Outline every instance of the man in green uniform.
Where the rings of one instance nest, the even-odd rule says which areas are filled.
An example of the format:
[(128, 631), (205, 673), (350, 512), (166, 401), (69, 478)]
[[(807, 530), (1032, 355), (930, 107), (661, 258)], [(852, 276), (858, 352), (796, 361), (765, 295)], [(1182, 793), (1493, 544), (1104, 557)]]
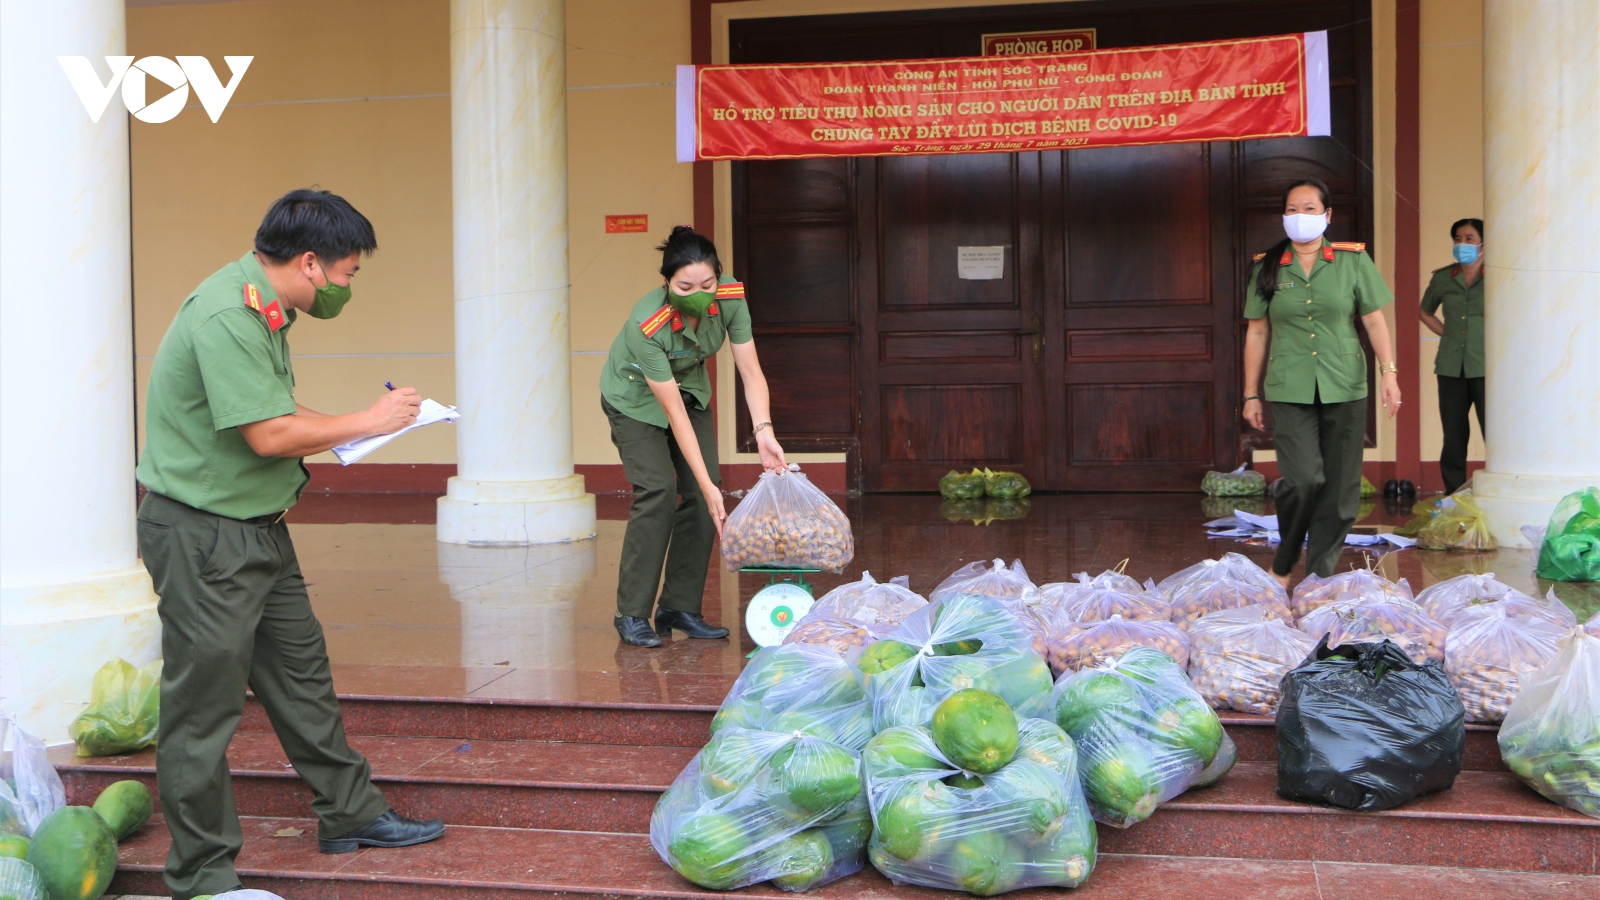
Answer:
[[(1435, 365), (1443, 440), (1440, 459), (1441, 474), (1447, 493), (1453, 493), (1465, 483), (1470, 428), (1469, 413), (1475, 408), (1480, 430), (1484, 428), (1485, 415), (1484, 282), (1482, 275), (1482, 220), (1464, 218), (1451, 226), (1456, 263), (1435, 270), (1421, 301), (1421, 322), (1440, 339)], [(1442, 322), (1436, 314), (1442, 309)]]
[(146, 442), (136, 477), (149, 490), (138, 511), (139, 550), (158, 594), (164, 659), (161, 689), (162, 733), (157, 752), (159, 792), (171, 843), (165, 878), (176, 900), (238, 888), (234, 862), (242, 843), (225, 752), (242, 715), (247, 686), (263, 706), (295, 771), (311, 787), (323, 853), (346, 852), (362, 846), (404, 846), (438, 838), (444, 826), (399, 817), (372, 783), (368, 762), (347, 744), (321, 627), (314, 617), (284, 517), (310, 479), (301, 459), (362, 436), (395, 432), (414, 421), (421, 401), (411, 387), (388, 392), (363, 412), (330, 417), (296, 404), (287, 335), (299, 313), (331, 319), (350, 298), (350, 279), (376, 243), (370, 222), (340, 197), (327, 192), (297, 189), (272, 205), (255, 237), (255, 249), (211, 275), (185, 300), (155, 356), (147, 395)]
[(1245, 417), (1255, 428), (1263, 428), (1261, 403), (1256, 388), (1265, 362), (1265, 393), (1272, 406), (1277, 465), (1284, 479), (1275, 496), (1281, 541), (1273, 565), (1273, 574), (1286, 584), (1307, 535), (1306, 571), (1324, 577), (1334, 574), (1344, 541), (1358, 514), (1368, 386), (1366, 360), (1353, 320), (1360, 315), (1381, 364), (1384, 402), (1392, 415), (1400, 403), (1392, 347), (1382, 310), (1393, 298), (1362, 243), (1333, 243), (1320, 236), (1330, 218), (1325, 187), (1309, 179), (1290, 188), (1286, 195), (1285, 227), (1290, 236), (1269, 254), (1260, 254), (1249, 278), (1244, 317), (1249, 320), (1245, 354)]

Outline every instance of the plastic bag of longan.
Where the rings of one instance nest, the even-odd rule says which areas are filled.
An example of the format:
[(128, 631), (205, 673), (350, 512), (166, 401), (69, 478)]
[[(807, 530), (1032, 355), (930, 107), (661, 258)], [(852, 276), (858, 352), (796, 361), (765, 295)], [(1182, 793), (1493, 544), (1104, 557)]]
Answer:
[(1296, 619), (1302, 619), (1320, 607), (1335, 602), (1361, 600), (1395, 599), (1414, 602), (1414, 595), (1408, 581), (1402, 578), (1399, 582), (1392, 582), (1368, 568), (1356, 568), (1325, 578), (1312, 574), (1296, 586), (1289, 606)]
[(1388, 640), (1400, 647), (1419, 665), (1429, 662), (1443, 663), (1447, 629), (1411, 600), (1380, 596), (1374, 599), (1360, 598), (1336, 601), (1319, 607), (1300, 620), (1299, 629), (1315, 640), (1329, 634), (1329, 648), (1354, 643), (1374, 643)]
[(1047, 659), (1054, 674), (1059, 678), (1065, 673), (1110, 663), (1136, 647), (1145, 647), (1164, 653), (1175, 661), (1180, 669), (1187, 669), (1190, 652), (1190, 640), (1186, 633), (1171, 622), (1127, 620), (1118, 615), (1106, 621), (1081, 624), (1074, 628), (1051, 634)]
[(1281, 604), (1248, 606), (1208, 613), (1188, 628), (1191, 645), (1188, 673), (1197, 690), (1215, 708), (1264, 715), (1275, 714), (1280, 700), (1280, 686), (1283, 676), (1306, 659), (1315, 648), (1315, 641), (1294, 627)]
[(1447, 638), (1444, 665), (1449, 680), (1460, 696), (1469, 722), (1492, 724), (1502, 721), (1520, 691), (1521, 679), (1549, 662), (1555, 656), (1560, 640), (1571, 630), (1541, 618), (1527, 615), (1509, 615), (1503, 606), (1490, 604), (1465, 611), (1454, 619)]
[(729, 572), (751, 567), (798, 568), (817, 569), (838, 574), (853, 560), (854, 544), (849, 519), (826, 495), (812, 484), (794, 463), (786, 469), (764, 474), (729, 515), (723, 527), (722, 546), (724, 562)]

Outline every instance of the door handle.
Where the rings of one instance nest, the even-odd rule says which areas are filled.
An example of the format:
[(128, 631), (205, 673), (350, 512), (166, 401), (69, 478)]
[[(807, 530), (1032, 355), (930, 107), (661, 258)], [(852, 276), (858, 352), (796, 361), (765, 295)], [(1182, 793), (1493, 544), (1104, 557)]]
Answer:
[(1031, 328), (1016, 332), (1020, 336), (1032, 336), (1032, 356), (1035, 363), (1042, 362), (1042, 333), (1040, 316), (1034, 315), (1031, 321)]

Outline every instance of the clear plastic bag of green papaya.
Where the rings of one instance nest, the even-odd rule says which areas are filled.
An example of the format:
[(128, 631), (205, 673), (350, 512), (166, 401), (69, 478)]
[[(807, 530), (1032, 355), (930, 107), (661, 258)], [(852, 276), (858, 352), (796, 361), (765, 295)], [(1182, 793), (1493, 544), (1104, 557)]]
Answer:
[(1537, 573), (1539, 577), (1568, 582), (1600, 582), (1600, 488), (1591, 487), (1567, 495), (1559, 501), (1550, 519), (1541, 545)]
[(1238, 469), (1227, 473), (1215, 471), (1208, 471), (1203, 478), (1201, 488), (1205, 494), (1213, 496), (1256, 497), (1266, 495), (1266, 479), (1262, 473), (1249, 469), (1247, 465), (1241, 465)]
[(930, 725), (935, 708), (953, 693), (970, 687), (995, 692), (1020, 713), (1030, 704), (1043, 704), (1048, 698), (1051, 685), (1050, 671), (1043, 657), (1034, 648), (1034, 635), (1021, 618), (995, 598), (974, 594), (955, 594), (933, 602), (912, 614), (882, 640), (848, 656), (859, 673), (872, 709), (873, 725), (877, 731), (896, 725)]
[(912, 884), (985, 896), (1031, 887), (1074, 887), (1086, 881), (1094, 867), (1098, 837), (1080, 786), (1078, 755), (1071, 739), (1053, 724), (1035, 717), (1018, 720), (1015, 755), (991, 774), (963, 771), (940, 750), (927, 727), (899, 726), (880, 732), (863, 753), (863, 772), (875, 827), (868, 852), (874, 867), (897, 884)]
[(989, 498), (1012, 500), (1027, 497), (1031, 492), (1031, 484), (1022, 474), (1013, 472), (996, 472), (985, 469), (983, 473), (985, 481), (985, 493)]
[(1076, 744), (1085, 794), (1095, 821), (1122, 828), (1148, 818), (1157, 807), (1205, 779), (1215, 780), (1225, 773), (1213, 766), (1223, 749), (1224, 733), (1219, 718), (1190, 682), (1185, 672), (1165, 653), (1141, 647), (1129, 651), (1108, 664), (1065, 674), (1057, 683), (1052, 696), (1054, 719)]
[(1554, 802), (1600, 819), (1600, 638), (1574, 627), (1560, 642), (1554, 659), (1540, 669), (1521, 678), (1520, 692), (1511, 704), (1497, 736), (1503, 759), (1511, 771), (1536, 791)]
[(156, 743), (159, 731), (161, 659), (156, 660), (140, 670), (121, 658), (106, 663), (94, 676), (90, 705), (69, 724), (68, 732), (77, 745), (77, 755), (87, 757), (112, 755), (145, 748)]
[(1042, 656), (1046, 655), (1046, 631), (1034, 613), (1043, 598), (1031, 580), (1020, 559), (1015, 559), (1009, 567), (1000, 558), (992, 560), (992, 567), (979, 560), (961, 567), (945, 578), (928, 596), (931, 603), (961, 594), (981, 595), (996, 600), (1020, 622), (1030, 633), (1034, 650)]
[(839, 652), (826, 644), (795, 643), (763, 648), (749, 661), (712, 720), (711, 731), (715, 737), (728, 727), (808, 734), (859, 752), (873, 734), (872, 712), (867, 696), (851, 667)]
[(788, 891), (803, 891), (861, 871), (872, 825), (861, 780), (859, 753), (801, 730), (790, 732), (730, 727), (722, 728), (681, 773), (655, 807), (650, 824), (650, 841), (662, 859), (691, 882), (715, 890), (730, 890), (770, 880)]
[(985, 496), (986, 480), (982, 473), (975, 469), (968, 473), (952, 470), (940, 479), (938, 484), (940, 495), (947, 499), (958, 500), (980, 499)]

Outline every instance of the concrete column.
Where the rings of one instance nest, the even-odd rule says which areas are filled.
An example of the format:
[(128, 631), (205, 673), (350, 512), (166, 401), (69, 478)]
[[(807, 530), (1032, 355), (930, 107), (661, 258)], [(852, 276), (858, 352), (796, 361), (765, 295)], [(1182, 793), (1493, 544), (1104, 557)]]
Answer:
[(159, 655), (159, 624), (149, 578), (137, 557), (135, 529), (135, 459), (127, 115), (116, 97), (95, 125), (55, 56), (86, 56), (104, 81), (108, 76), (105, 56), (125, 55), (124, 0), (66, 0), (44, 3), (5, 0), (0, 5), (0, 348), (0, 690), (0, 711), (18, 716), (23, 727), (52, 743), (67, 741), (67, 725), (87, 703), (94, 671), (118, 655), (140, 666)]
[(1593, 248), (1600, 215), (1600, 3), (1559, 0), (1486, 0), (1484, 12), (1486, 335), (1486, 468), (1474, 478), (1474, 489), (1502, 546), (1529, 547), (1518, 528), (1525, 525), (1544, 526), (1555, 503), (1566, 493), (1600, 483), (1600, 261)]
[(583, 540), (595, 535), (595, 506), (572, 462), (567, 214), (564, 0), (453, 0), (451, 7), (452, 126), (457, 402), (463, 416), (457, 428), (458, 472), (438, 506), (437, 537), (442, 542), (532, 544)]

